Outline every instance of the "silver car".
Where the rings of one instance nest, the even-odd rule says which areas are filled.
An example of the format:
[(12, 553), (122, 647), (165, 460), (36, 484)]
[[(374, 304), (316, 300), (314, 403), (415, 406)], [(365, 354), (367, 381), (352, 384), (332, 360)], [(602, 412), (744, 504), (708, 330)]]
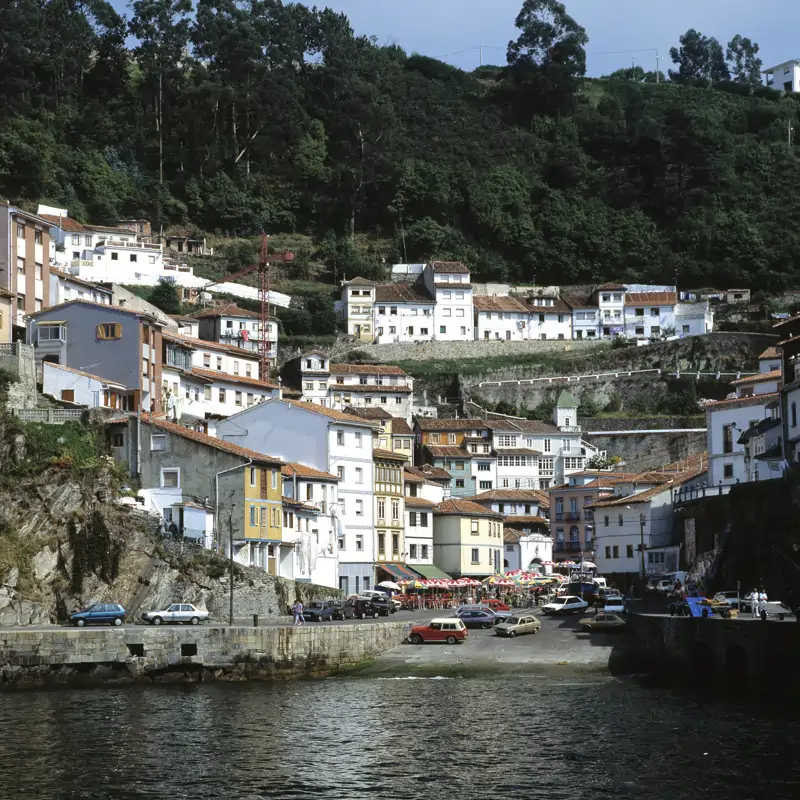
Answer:
[(184, 603), (176, 603), (171, 605), (166, 610), (144, 612), (141, 616), (143, 620), (153, 625), (160, 625), (164, 623), (186, 623), (194, 625), (198, 625), (201, 621), (206, 621), (209, 617), (209, 612), (204, 610), (200, 610), (193, 605)]
[(511, 616), (505, 621), (495, 626), (495, 634), (503, 636), (507, 636), (512, 638), (518, 635), (529, 633), (534, 634), (538, 634), (541, 627), (541, 621), (530, 613), (520, 614), (518, 613)]

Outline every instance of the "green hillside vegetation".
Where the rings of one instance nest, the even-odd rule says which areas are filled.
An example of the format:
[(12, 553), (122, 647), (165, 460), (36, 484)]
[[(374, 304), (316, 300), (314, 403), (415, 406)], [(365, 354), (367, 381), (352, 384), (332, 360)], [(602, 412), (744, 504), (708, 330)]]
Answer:
[(750, 285), (777, 291), (793, 284), (800, 231), (786, 221), (798, 217), (800, 166), (789, 128), (798, 128), (798, 100), (790, 94), (758, 87), (757, 44), (736, 36), (725, 50), (715, 39), (689, 30), (672, 53), (676, 68), (657, 85), (654, 74), (631, 68), (596, 81), (584, 78), (588, 36), (556, 0), (526, 0), (517, 21), (520, 39), (509, 48), (508, 65), (467, 72), (354, 33), (344, 15), (277, 0), (199, 0), (193, 15), (190, 0), (136, 0), (126, 20), (102, 0), (17, 0), (0, 8), (0, 194), (33, 209), (38, 201), (64, 206), (78, 219), (110, 224), (122, 217), (149, 217), (156, 226), (191, 226), (213, 235), (240, 237), (218, 250), (228, 272), (251, 262), (261, 228), (300, 250), (294, 273), (303, 280), (334, 282), (344, 275), (383, 278), (384, 260), (415, 261), (436, 257), (465, 260), (477, 280), (585, 283), (614, 279), (699, 285)]

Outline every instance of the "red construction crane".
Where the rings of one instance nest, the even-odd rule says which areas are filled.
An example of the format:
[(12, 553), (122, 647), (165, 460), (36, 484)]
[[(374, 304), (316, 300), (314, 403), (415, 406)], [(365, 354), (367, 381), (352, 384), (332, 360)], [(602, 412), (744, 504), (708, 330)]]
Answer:
[(205, 285), (202, 289), (207, 289), (222, 283), (231, 281), (257, 271), (259, 278), (260, 323), (261, 327), (260, 349), (260, 380), (267, 380), (269, 373), (269, 356), (271, 345), (271, 338), (269, 325), (271, 308), (270, 292), (271, 286), (271, 263), (276, 262), (290, 262), (294, 260), (294, 255), (290, 250), (268, 255), (268, 236), (262, 232), (262, 239), (258, 263), (226, 276), (217, 281)]

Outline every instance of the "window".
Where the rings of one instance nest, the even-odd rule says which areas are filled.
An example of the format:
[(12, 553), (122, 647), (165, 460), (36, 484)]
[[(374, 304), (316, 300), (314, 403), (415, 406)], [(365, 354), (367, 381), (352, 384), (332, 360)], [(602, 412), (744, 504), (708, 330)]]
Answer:
[(624, 524), (624, 519), (622, 514), (619, 514), (618, 517), (618, 522), (619, 526), (623, 526)]
[(179, 469), (166, 469), (161, 471), (161, 484), (162, 488), (180, 488), (180, 473)]
[(305, 390), (309, 391), (314, 389), (314, 382), (312, 381), (308, 381), (304, 383)]
[(734, 424), (723, 425), (722, 433), (723, 435), (723, 453), (733, 453), (733, 434)]
[(338, 465), (337, 470), (338, 477), (340, 481), (344, 481), (345, 479), (345, 470), (344, 466), (339, 466)]
[(364, 551), (364, 536), (361, 534), (357, 534), (355, 538), (356, 538), (356, 551)]
[(490, 471), (491, 465), (492, 464), (488, 463), (483, 462), (478, 464), (478, 471)]
[(604, 527), (608, 527), (609, 525), (610, 520), (609, 516), (604, 516)]
[(441, 299), (451, 299), (451, 292), (449, 291), (442, 291), (441, 294)]
[(551, 439), (544, 439), (543, 446), (543, 450), (547, 453), (551, 452)]
[(479, 488), (482, 490), (491, 490), (492, 488), (492, 481), (480, 481), (479, 484)]
[(252, 504), (249, 508), (249, 522), (250, 526), (257, 526), (257, 507)]
[(217, 356), (216, 359), (216, 367), (217, 371), (222, 371), (222, 366), (223, 366), (222, 362), (223, 360), (221, 356)]
[(40, 342), (45, 341), (54, 341), (64, 339), (65, 329), (59, 325), (49, 324), (39, 324), (38, 329), (38, 339)]
[[(636, 308), (634, 313), (636, 317), (644, 317), (644, 308)], [(652, 311), (654, 309), (651, 309), (651, 313)], [(656, 316), (657, 314), (657, 309), (656, 311)]]
[(471, 564), (479, 564), (479, 548), (471, 548)]
[(122, 335), (122, 327), (121, 323), (104, 323), (97, 326), (96, 331), (96, 339), (107, 340), (120, 339)]
[(412, 527), (417, 527), (417, 512), (410, 512), (409, 515), (409, 526)]
[(464, 488), (465, 482), (464, 484), (464, 479), (456, 479), (455, 484), (456, 488)]
[(631, 559), (634, 557), (634, 550), (633, 545), (627, 545), (626, 548), (626, 558)]
[(210, 401), (212, 397), (212, 390), (211, 386), (207, 385), (204, 388), (203, 392), (204, 396), (204, 400), (208, 400)]
[(392, 306), (391, 308), (390, 306), (390, 315), (397, 315), (397, 308), (396, 306)]
[(503, 434), (498, 436), (498, 442), (499, 446), (504, 447), (512, 447), (516, 446), (517, 442), (517, 437), (514, 435), (507, 435)]
[(242, 405), (242, 392), (240, 391), (236, 391), (235, 394), (235, 405), (241, 407)]
[(356, 482), (358, 484), (363, 484), (363, 469), (358, 467), (355, 468)]
[(130, 262), (137, 262), (137, 254), (130, 254), (129, 258)]
[[(43, 242), (43, 235), (41, 231), (37, 230), (36, 230), (34, 234), (34, 238), (35, 244), (37, 244), (41, 245)], [(91, 240), (90, 243), (91, 245)]]
[(381, 396), (379, 399), (379, 403), (385, 405), (387, 402), (387, 397), (385, 396)]
[(791, 406), (791, 427), (797, 427), (797, 405), (794, 401)]
[(392, 521), (399, 521), (399, 500), (392, 500)]
[(417, 554), (418, 546), (415, 544), (411, 544), (409, 547), (409, 555), (410, 559), (415, 560), (417, 559)]
[(18, 257), (17, 260), (17, 273), (21, 275), (25, 275), (25, 259)]
[(167, 451), (167, 435), (151, 435), (151, 451)]
[(650, 316), (653, 317), (658, 317), (659, 315), (659, 309), (657, 308), (651, 308), (650, 311)]
[(271, 471), (272, 479), (272, 489), (275, 490), (278, 488), (278, 471), (274, 469)]
[(336, 437), (337, 445), (342, 446), (344, 445), (344, 432), (342, 431), (337, 431), (336, 433)]
[(610, 560), (611, 558), (611, 547), (606, 545), (605, 550), (605, 558)]
[(358, 432), (355, 433), (355, 439), (357, 449), (362, 447), (362, 433)]
[(252, 377), (251, 370), (252, 370), (252, 366), (250, 363), (246, 363), (245, 366), (245, 373), (246, 377)]
[(386, 503), (385, 499), (378, 499), (377, 503), (378, 513), (378, 520), (386, 520)]
[(460, 309), (456, 309), (456, 316), (459, 317), (464, 317), (465, 313), (463, 308), (458, 308)]
[(636, 327), (635, 330), (635, 336), (639, 337), (643, 337), (645, 335), (644, 332), (644, 327)]
[(226, 394), (225, 389), (219, 389), (218, 392), (218, 401), (223, 404), (226, 402)]
[(257, 484), (257, 469), (251, 467), (249, 470), (249, 482), (251, 487), (255, 487)]
[(471, 521), (471, 534), (474, 535), (478, 535), (479, 531), (479, 521), (474, 519), (472, 520)]
[(383, 315), (386, 313), (385, 308), (385, 306), (379, 306), (378, 309), (378, 313), (382, 315)]
[(355, 514), (358, 516), (363, 516), (363, 501), (359, 499), (355, 500)]
[(446, 326), (443, 326), (443, 325), (439, 327), (439, 330), (440, 334), (446, 334)]
[(725, 479), (732, 479), (734, 475), (733, 468), (733, 464), (725, 464), (723, 468), (723, 475)]
[(239, 375), (240, 373), (239, 366), (239, 362), (234, 360), (233, 365), (234, 370), (233, 374), (235, 375)]
[(612, 557), (615, 559), (619, 558), (619, 547), (615, 545), (612, 548)]
[(424, 527), (423, 528), (428, 526), (428, 513), (426, 512), (421, 512), (419, 517), (420, 521), (420, 527)]

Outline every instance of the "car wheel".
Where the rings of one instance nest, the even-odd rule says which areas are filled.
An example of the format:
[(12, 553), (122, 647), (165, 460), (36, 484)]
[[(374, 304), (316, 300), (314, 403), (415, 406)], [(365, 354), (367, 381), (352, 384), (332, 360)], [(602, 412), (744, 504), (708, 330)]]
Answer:
[(157, 626), (161, 625), (163, 621), (161, 617), (157, 616), (152, 619), (152, 624)]
[(778, 614), (778, 619), (781, 621), (783, 621), (785, 617), (785, 615), (783, 614)]
[(379, 611), (378, 613), (377, 611), (373, 613), (373, 619), (378, 619), (380, 615), (379, 616)]
[(456, 637), (452, 636), (448, 636), (446, 639), (446, 643), (449, 645), (454, 645), (458, 642), (457, 641)]
[(513, 631), (509, 631), (509, 636), (510, 638), (514, 638), (516, 636), (516, 632), (512, 630)]
[(118, 617), (114, 619), (113, 624), (113, 625), (118, 627), (122, 625), (122, 619)]
[(491, 627), (491, 623), (485, 622), (481, 624), (481, 628), (484, 629), (488, 629)]
[(194, 616), (190, 618), (190, 624), (193, 625), (198, 625), (200, 621), (198, 617)]
[(77, 627), (84, 627), (85, 625), (86, 624), (84, 619), (78, 619), (75, 623)]
[(422, 637), (418, 634), (412, 634), (410, 637), (410, 642), (415, 645), (419, 645), (423, 643), (423, 641)]
[(540, 630), (538, 627), (534, 629), (533, 632), (534, 635), (539, 634)]
[(364, 620), (366, 619), (366, 612), (362, 612), (360, 616), (361, 619)]

